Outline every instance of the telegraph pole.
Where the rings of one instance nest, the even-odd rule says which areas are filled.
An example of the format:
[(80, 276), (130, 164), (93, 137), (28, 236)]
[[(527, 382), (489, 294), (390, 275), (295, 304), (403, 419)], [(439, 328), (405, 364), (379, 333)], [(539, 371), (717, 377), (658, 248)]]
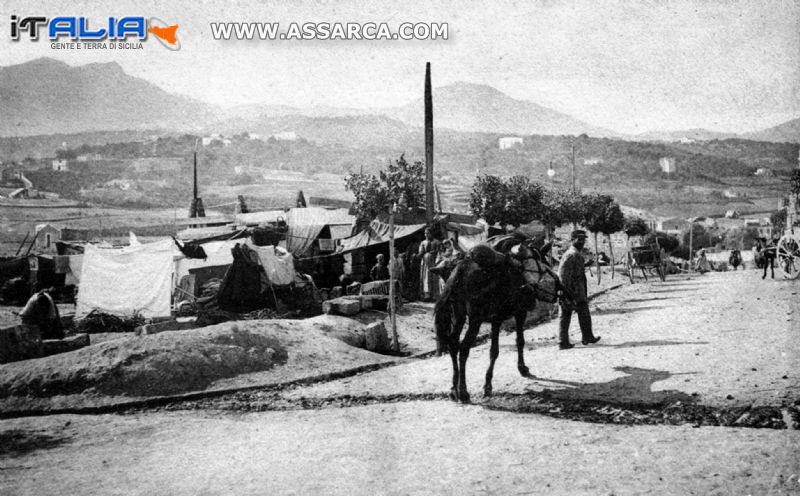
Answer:
[(430, 61), (426, 65), (424, 100), (425, 113), (424, 117), (425, 129), (425, 157), (426, 173), (425, 192), (426, 220), (429, 225), (432, 223), (434, 215), (434, 199), (433, 176), (433, 121), (432, 98), (430, 67)]

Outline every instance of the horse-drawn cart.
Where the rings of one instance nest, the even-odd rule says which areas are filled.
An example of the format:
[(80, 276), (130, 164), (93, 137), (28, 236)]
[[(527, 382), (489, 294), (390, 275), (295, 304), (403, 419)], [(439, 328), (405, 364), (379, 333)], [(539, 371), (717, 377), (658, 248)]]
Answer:
[(636, 268), (640, 268), (646, 282), (648, 272), (652, 275), (657, 275), (663, 283), (666, 279), (666, 271), (663, 254), (657, 243), (645, 245), (631, 248), (628, 254), (627, 263), (627, 267), (628, 273), (631, 283), (634, 283), (634, 272)]
[(797, 216), (797, 212), (796, 197), (790, 195), (790, 200), (787, 206), (786, 227), (784, 234), (779, 240), (776, 246), (776, 262), (779, 268), (783, 273), (784, 277), (791, 279), (797, 279), (800, 275), (800, 229), (795, 225)]

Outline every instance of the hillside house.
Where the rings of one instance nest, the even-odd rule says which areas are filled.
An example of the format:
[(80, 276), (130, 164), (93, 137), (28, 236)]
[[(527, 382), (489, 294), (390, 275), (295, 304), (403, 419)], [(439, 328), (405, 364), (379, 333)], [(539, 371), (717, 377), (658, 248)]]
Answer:
[(604, 162), (602, 158), (598, 158), (594, 158), (585, 159), (584, 161), (584, 165), (591, 166), (602, 165)]
[(768, 168), (764, 167), (760, 168), (758, 168), (754, 174), (754, 175), (758, 176), (769, 177), (775, 176), (772, 170)]
[(293, 131), (285, 131), (277, 133), (272, 136), (273, 138), (279, 141), (297, 141), (297, 134)]
[(502, 137), (498, 139), (499, 150), (509, 149), (514, 147), (523, 145), (523, 137)]
[(68, 160), (63, 158), (59, 159), (52, 159), (52, 170), (54, 171), (65, 172), (69, 170), (68, 165)]
[(679, 234), (685, 230), (689, 230), (690, 222), (684, 219), (680, 218), (667, 218), (669, 219), (660, 220), (657, 225), (657, 230), (670, 234), (675, 235)]
[(63, 226), (48, 223), (42, 224), (36, 225), (35, 229), (36, 237), (36, 247), (38, 253), (56, 253), (56, 242), (62, 240)]
[(661, 157), (659, 160), (659, 165), (661, 169), (662, 173), (669, 174), (673, 174), (677, 172), (676, 161), (674, 157)]

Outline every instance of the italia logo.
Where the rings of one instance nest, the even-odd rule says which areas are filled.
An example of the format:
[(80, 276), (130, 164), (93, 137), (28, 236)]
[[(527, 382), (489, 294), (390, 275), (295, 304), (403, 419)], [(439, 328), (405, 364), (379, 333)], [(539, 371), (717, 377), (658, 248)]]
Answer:
[(18, 41), (25, 32), (30, 40), (38, 40), (42, 32), (50, 41), (57, 41), (61, 38), (67, 38), (74, 41), (88, 41), (92, 42), (109, 41), (147, 41), (149, 32), (166, 48), (172, 50), (179, 50), (181, 45), (177, 36), (178, 24), (170, 25), (156, 17), (128, 16), (119, 18), (110, 16), (101, 21), (94, 20), (81, 16), (61, 16), (50, 18), (39, 16), (20, 17), (16, 15), (11, 15), (11, 40)]

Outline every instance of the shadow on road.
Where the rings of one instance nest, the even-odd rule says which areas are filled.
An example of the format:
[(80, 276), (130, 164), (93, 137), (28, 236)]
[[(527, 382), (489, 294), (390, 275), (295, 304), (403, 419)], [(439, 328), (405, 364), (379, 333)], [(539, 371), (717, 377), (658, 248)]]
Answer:
[(54, 448), (68, 441), (69, 437), (54, 436), (14, 429), (4, 432), (0, 432), (0, 456), (14, 457), (18, 457), (37, 450), (48, 449)]
[(555, 389), (545, 388), (539, 395), (544, 398), (562, 401), (575, 400), (585, 400), (597, 401), (612, 405), (649, 405), (653, 406), (666, 405), (677, 401), (686, 402), (691, 402), (695, 399), (686, 393), (676, 390), (653, 391), (652, 387), (654, 383), (666, 380), (675, 375), (687, 375), (692, 373), (673, 374), (666, 371), (625, 366), (613, 368), (627, 375), (602, 383), (584, 383), (551, 379), (537, 379), (544, 384), (551, 384), (563, 386)]
[(652, 310), (659, 310), (669, 307), (665, 306), (649, 305), (651, 306), (629, 307), (623, 308), (601, 309), (596, 309), (592, 312), (597, 315), (625, 314), (639, 311)]
[(683, 345), (705, 345), (710, 343), (706, 341), (681, 341), (659, 340), (651, 340), (649, 341), (631, 341), (614, 344), (605, 344), (599, 343), (593, 346), (599, 347), (612, 348), (632, 348), (641, 347), (660, 346)]

